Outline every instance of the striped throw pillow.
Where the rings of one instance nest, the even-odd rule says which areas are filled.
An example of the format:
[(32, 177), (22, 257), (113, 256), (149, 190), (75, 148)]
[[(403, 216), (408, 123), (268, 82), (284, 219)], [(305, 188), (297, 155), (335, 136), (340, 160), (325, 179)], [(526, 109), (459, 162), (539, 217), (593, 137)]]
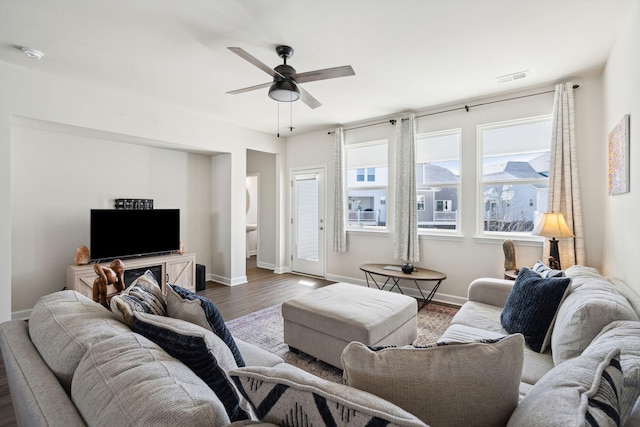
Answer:
[(148, 269), (144, 274), (139, 277), (127, 288), (111, 299), (110, 307), (113, 312), (122, 314), (124, 320), (129, 326), (133, 325), (132, 312), (139, 312), (148, 313), (161, 316), (167, 316), (167, 305), (160, 286), (157, 282), (152, 272)]

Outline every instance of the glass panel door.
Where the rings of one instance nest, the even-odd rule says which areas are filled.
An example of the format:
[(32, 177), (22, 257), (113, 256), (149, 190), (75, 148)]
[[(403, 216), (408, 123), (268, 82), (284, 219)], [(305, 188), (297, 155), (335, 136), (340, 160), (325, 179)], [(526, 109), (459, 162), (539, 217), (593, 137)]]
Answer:
[(307, 274), (324, 277), (325, 273), (324, 202), (324, 169), (319, 169), (293, 171), (293, 213), (292, 217), (293, 237), (292, 271)]

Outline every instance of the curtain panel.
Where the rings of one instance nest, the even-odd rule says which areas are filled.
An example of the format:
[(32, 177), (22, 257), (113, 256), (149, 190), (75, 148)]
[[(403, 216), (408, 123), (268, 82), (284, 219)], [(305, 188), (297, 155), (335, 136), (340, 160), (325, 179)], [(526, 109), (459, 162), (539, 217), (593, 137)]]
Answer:
[[(556, 85), (553, 110), (551, 154), (550, 159), (548, 212), (562, 212), (567, 223), (576, 237), (560, 239), (559, 243), (560, 261), (563, 268), (578, 264), (585, 265), (584, 236), (576, 148), (574, 109), (573, 83), (569, 82)], [(550, 244), (546, 240), (544, 253), (548, 253)]]
[(344, 137), (343, 128), (340, 127), (335, 129), (334, 165), (334, 206), (333, 221), (334, 225), (333, 230), (333, 251), (338, 252), (346, 252), (346, 242), (345, 205), (346, 193), (344, 180), (345, 168)]
[(411, 114), (407, 117), (398, 119), (396, 123), (395, 198), (395, 209), (394, 258), (407, 262), (419, 262), (419, 249), (417, 219), (416, 170), (416, 143), (417, 137), (416, 133), (415, 114)]

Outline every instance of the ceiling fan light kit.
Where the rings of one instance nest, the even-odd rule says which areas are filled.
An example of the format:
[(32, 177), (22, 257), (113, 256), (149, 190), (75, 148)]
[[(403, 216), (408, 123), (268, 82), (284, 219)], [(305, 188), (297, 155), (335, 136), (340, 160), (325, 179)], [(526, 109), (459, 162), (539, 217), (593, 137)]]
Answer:
[(283, 80), (279, 80), (272, 84), (269, 90), (268, 96), (272, 99), (281, 102), (292, 102), (298, 100), (300, 97), (300, 92), (295, 82), (291, 81)]

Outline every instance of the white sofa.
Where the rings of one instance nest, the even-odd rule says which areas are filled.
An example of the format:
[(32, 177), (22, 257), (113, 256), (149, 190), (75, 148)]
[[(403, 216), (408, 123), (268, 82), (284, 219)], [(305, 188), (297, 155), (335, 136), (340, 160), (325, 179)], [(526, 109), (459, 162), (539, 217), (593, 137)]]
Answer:
[[(341, 356), (346, 383), (359, 389), (372, 392), (406, 409), (430, 425), (447, 427), (466, 426), (558, 427), (596, 425), (640, 427), (640, 297), (622, 281), (604, 278), (593, 268), (576, 266), (567, 269), (563, 278), (541, 277), (535, 270), (523, 268), (517, 281), (486, 278), (474, 280), (468, 288), (468, 298), (436, 345), (419, 348), (410, 346), (393, 348), (371, 348), (355, 342), (349, 344)], [(508, 319), (529, 320), (517, 331)]]
[[(29, 321), (13, 320), (0, 324), (0, 344), (17, 421), (20, 426), (169, 426), (273, 426), (281, 424), (299, 402), (306, 402), (305, 418), (316, 423), (325, 417), (340, 419), (345, 414), (335, 408), (348, 409), (352, 426), (365, 425), (372, 420), (385, 420), (391, 426), (421, 427), (426, 425), (412, 414), (372, 394), (343, 385), (325, 381), (284, 362), (280, 357), (238, 339), (234, 341), (245, 363), (240, 367), (225, 342), (213, 332), (195, 322), (173, 317), (135, 312), (133, 329), (118, 315), (75, 291), (67, 290), (44, 296), (35, 306)], [(253, 407), (249, 399), (262, 399), (261, 393), (269, 389), (271, 383), (282, 397), (268, 406)], [(186, 311), (200, 308), (201, 301), (185, 300)], [(230, 398), (237, 400), (240, 410), (227, 403)], [(247, 416), (231, 419), (231, 408), (237, 416), (243, 411)], [(167, 346), (167, 337), (176, 344)]]
[[(191, 361), (176, 358), (155, 342), (132, 330), (121, 317), (74, 291), (61, 291), (42, 298), (34, 308), (30, 321), (13, 320), (0, 324), (0, 344), (18, 424), (35, 426), (128, 425), (276, 425), (301, 421), (288, 419), (292, 413), (321, 425), (326, 415), (344, 426), (379, 425), (399, 426), (452, 425), (570, 426), (585, 418), (585, 406), (605, 382), (596, 380), (608, 375), (615, 360), (622, 367), (617, 385), (620, 426), (640, 426), (640, 297), (621, 281), (601, 277), (596, 270), (574, 266), (565, 272), (572, 279), (571, 291), (558, 309), (549, 349), (541, 354), (526, 348), (521, 334), (510, 334), (501, 327), (500, 315), (515, 282), (495, 279), (479, 279), (470, 284), (468, 298), (440, 340), (444, 342), (485, 340), (469, 344), (374, 350), (352, 341), (342, 354), (347, 385), (330, 383), (285, 363), (279, 357), (235, 339), (246, 366), (238, 368), (224, 343), (201, 326), (181, 319), (143, 314), (133, 316), (150, 327), (203, 338), (207, 348), (186, 354), (213, 353), (238, 392), (240, 405), (251, 419), (231, 421), (221, 399), (192, 368)], [(381, 366), (383, 354), (389, 354), (389, 365)], [(352, 388), (358, 377), (367, 383)], [(388, 396), (391, 390), (402, 397)]]
[[(572, 266), (564, 272), (571, 280), (571, 290), (559, 307), (553, 326), (549, 348), (543, 353), (538, 353), (525, 346), (520, 388), (520, 403), (511, 418), (512, 425), (536, 425), (536, 421), (548, 425), (563, 425), (553, 423), (553, 411), (563, 403), (562, 394), (568, 390), (570, 381), (578, 381), (582, 361), (588, 365), (590, 357), (598, 355), (603, 356), (609, 351), (619, 349), (624, 381), (624, 385), (620, 402), (621, 407), (620, 422), (622, 426), (640, 426), (640, 296), (620, 279), (602, 277), (597, 270), (583, 266)], [(476, 279), (468, 288), (468, 302), (463, 305), (452, 321), (450, 326), (439, 341), (464, 341), (501, 336), (508, 334), (501, 324), (501, 314), (515, 281), (496, 279)], [(535, 413), (541, 414), (542, 420), (531, 416)]]

